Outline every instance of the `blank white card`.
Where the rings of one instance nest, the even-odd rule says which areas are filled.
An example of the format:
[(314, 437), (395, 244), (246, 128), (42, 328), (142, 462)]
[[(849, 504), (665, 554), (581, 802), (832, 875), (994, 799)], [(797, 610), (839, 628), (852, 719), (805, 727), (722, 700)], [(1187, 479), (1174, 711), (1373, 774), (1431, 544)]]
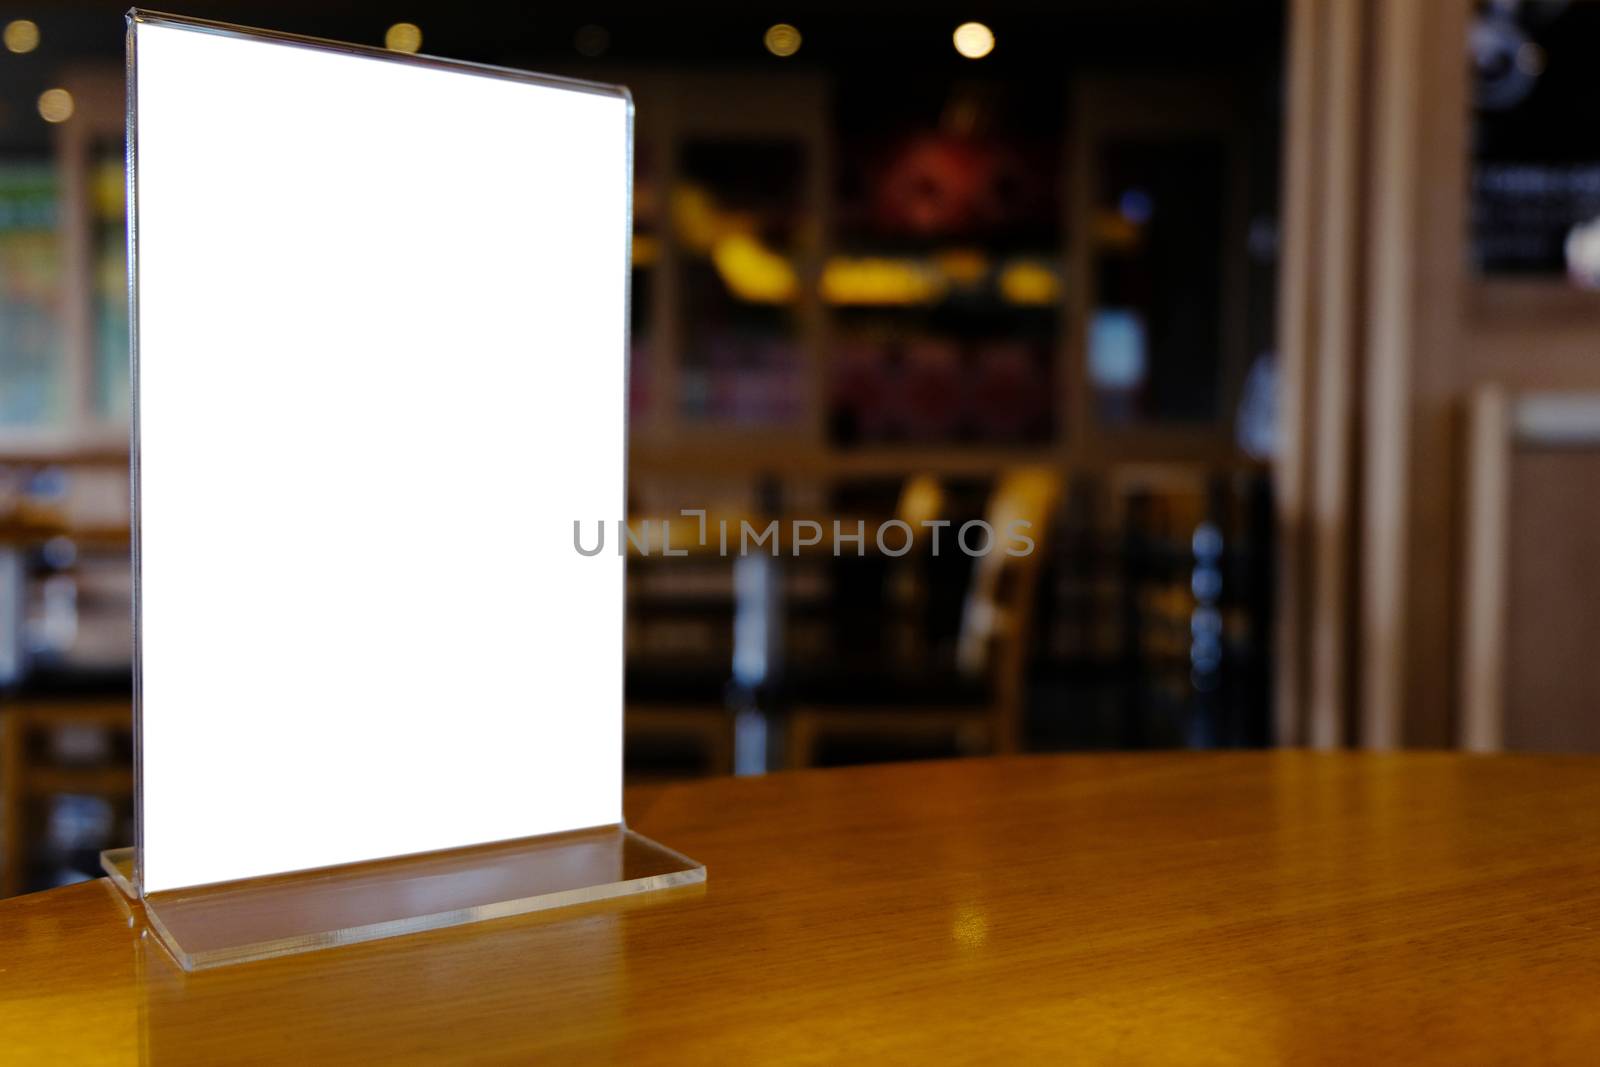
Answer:
[(611, 552), (587, 558), (573, 550), (573, 520), (616, 519), (624, 506), (626, 256), (629, 228), (630, 105), (624, 93), (153, 22), (135, 22), (138, 587), (142, 888), (147, 892), (621, 822), (623, 560)]

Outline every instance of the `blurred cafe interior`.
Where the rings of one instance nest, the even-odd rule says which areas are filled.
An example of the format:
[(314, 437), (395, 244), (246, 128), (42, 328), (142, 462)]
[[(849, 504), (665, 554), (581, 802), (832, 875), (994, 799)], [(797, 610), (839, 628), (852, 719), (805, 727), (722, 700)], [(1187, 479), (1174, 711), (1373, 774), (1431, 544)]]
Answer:
[[(905, 553), (866, 550), (632, 556), (627, 580), (626, 777), (638, 781), (1021, 751), (1292, 746), (1600, 751), (1600, 661), (1586, 647), (1600, 623), (1600, 305), (1600, 3), (1583, 0), (1064, 0), (1060, 4), (546, 4), (194, 2), (183, 14), (629, 85), (637, 101), (630, 371), (629, 517), (865, 522), (1026, 517), (1038, 550), (1023, 558), (936, 552), (920, 533)], [(129, 403), (122, 3), (37, 0), (0, 6), (0, 895), (91, 877), (99, 849), (132, 841)], [(417, 484), (419, 507), (469, 507), (444, 484)], [(449, 226), (450, 204), (431, 203), (396, 227)], [(489, 571), (463, 532), (462, 572)]]

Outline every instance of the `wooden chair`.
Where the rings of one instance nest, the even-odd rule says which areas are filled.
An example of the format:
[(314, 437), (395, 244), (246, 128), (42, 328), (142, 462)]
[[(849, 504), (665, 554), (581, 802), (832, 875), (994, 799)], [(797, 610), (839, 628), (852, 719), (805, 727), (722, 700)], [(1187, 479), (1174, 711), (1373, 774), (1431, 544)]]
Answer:
[[(951, 691), (934, 702), (923, 695), (921, 684), (909, 692), (896, 692), (893, 680), (887, 680), (887, 691), (827, 704), (799, 693), (788, 717), (787, 757), (791, 767), (815, 766), (821, 741), (834, 738), (887, 738), (915, 743), (952, 738), (960, 752), (1013, 752), (1019, 748), (1025, 693), (1025, 676), (1040, 566), (1044, 560), (1048, 525), (1060, 493), (1060, 478), (1053, 469), (1023, 468), (1002, 474), (990, 497), (985, 518), (995, 533), (995, 550), (975, 558), (963, 608), (954, 664), (930, 665), (922, 681), (939, 688), (948, 679)], [(1029, 521), (1034, 550), (1023, 556), (1007, 555), (1008, 533), (1014, 520)]]
[[(625, 715), (625, 735), (630, 743), (655, 739), (682, 740), (704, 754), (703, 773), (710, 775), (728, 775), (734, 772), (734, 715), (724, 706), (707, 703), (695, 705), (628, 705)], [(648, 780), (654, 776), (649, 773), (629, 770), (631, 781)]]
[(1600, 631), (1600, 393), (1514, 393), (1488, 386), (1474, 394), (1469, 415), (1465, 540), (1461, 590), (1458, 741), (1467, 750), (1600, 751), (1600, 658), (1594, 655), (1595, 632)]
[[(630, 782), (698, 774), (725, 775), (734, 772), (734, 715), (725, 697), (730, 674), (734, 605), (731, 577), (725, 590), (718, 585), (693, 590), (653, 588), (647, 579), (682, 575), (686, 567), (699, 568), (702, 578), (718, 578), (732, 571), (727, 561), (708, 557), (688, 560), (641, 559), (636, 555), (630, 564), (629, 613), (629, 651), (626, 676), (625, 740), (628, 750), (627, 772)], [(653, 751), (690, 756), (688, 764), (662, 767), (634, 758)], [(670, 634), (676, 643), (664, 650), (652, 647), (651, 635)]]
[[(0, 705), (0, 851), (0, 897), (23, 891), (34, 850), (30, 805), (54, 795), (73, 794), (103, 797), (118, 805), (131, 805), (134, 773), (128, 764), (114, 761), (83, 766), (59, 766), (33, 757), (37, 745), (55, 732), (71, 728), (99, 729), (132, 738), (131, 704), (127, 698), (41, 700)], [(107, 846), (129, 843), (108, 841)]]

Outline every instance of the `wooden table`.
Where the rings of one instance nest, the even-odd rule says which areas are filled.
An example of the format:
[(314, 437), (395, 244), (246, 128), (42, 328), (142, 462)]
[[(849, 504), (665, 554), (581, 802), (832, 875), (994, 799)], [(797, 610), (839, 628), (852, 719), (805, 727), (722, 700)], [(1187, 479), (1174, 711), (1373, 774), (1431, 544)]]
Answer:
[(789, 774), (642, 789), (628, 798), (633, 825), (709, 864), (710, 882), (698, 893), (597, 905), (184, 976), (169, 963), (104, 881), (0, 902), (0, 1061), (27, 1063), (415, 1062), (698, 1063), (1184, 1062), (1409, 1063), (1595, 1062), (1600, 1048), (1600, 760), (1577, 758), (1325, 755), (1284, 753), (1013, 758)]

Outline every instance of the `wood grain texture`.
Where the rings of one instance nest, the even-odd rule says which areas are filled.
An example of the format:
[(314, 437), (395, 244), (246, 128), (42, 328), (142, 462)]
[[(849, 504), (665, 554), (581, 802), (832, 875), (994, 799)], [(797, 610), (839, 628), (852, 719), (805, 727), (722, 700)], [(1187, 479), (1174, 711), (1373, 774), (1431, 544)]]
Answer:
[(1590, 758), (1281, 752), (1253, 754), (1032, 757), (798, 773), (639, 789), (628, 796), (633, 825), (709, 864), (704, 890), (625, 905), (616, 902), (186, 975), (171, 965), (104, 881), (0, 902), (0, 1058), (22, 1063), (447, 1062), (673, 1063), (1098, 1062), (1135, 1063), (1591, 1063), (1600, 1035), (1600, 760)]

